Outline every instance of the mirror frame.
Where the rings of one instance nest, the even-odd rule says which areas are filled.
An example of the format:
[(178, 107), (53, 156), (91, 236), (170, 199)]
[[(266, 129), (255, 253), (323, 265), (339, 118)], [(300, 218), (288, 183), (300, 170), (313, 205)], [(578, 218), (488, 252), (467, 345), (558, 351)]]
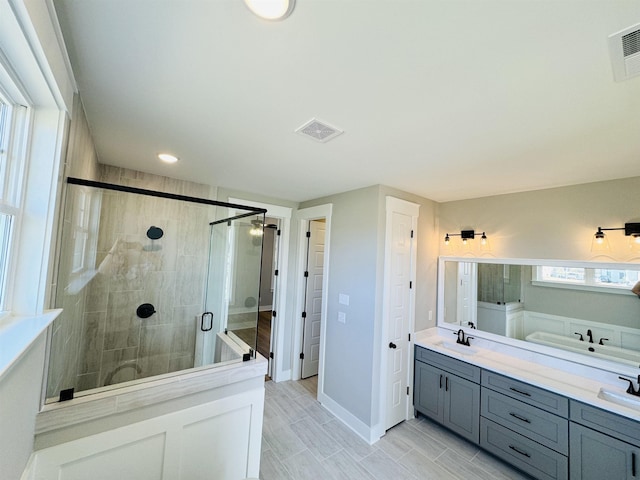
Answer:
[(450, 324), (444, 322), (444, 286), (445, 262), (461, 262), (534, 266), (549, 266), (585, 268), (600, 268), (640, 270), (640, 263), (583, 261), (575, 260), (541, 259), (509, 258), (443, 256), (438, 256), (437, 285), (436, 328), (443, 329), (455, 332), (461, 328), (468, 334), (476, 338), (486, 340), (522, 350), (529, 351), (571, 362), (620, 374), (621, 373), (634, 376), (638, 374), (638, 368), (611, 361), (596, 358), (556, 348), (512, 338), (476, 329)]

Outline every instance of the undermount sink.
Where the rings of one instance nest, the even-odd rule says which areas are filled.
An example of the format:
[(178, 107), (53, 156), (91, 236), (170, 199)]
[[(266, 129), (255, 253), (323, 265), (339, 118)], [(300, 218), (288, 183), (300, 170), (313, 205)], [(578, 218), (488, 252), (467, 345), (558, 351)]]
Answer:
[(601, 399), (640, 411), (640, 396), (634, 396), (623, 391), (609, 390), (610, 389), (600, 388), (597, 396)]
[(465, 355), (473, 355), (479, 352), (478, 350), (470, 346), (463, 345), (452, 342), (446, 341), (440, 341), (434, 345)]

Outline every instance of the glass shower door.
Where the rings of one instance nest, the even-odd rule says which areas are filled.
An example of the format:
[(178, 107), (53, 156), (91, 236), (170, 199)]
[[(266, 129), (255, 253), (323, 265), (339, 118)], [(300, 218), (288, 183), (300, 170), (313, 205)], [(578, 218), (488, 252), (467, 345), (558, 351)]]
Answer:
[(196, 366), (254, 358), (256, 349), (258, 312), (259, 308), (260, 275), (264, 226), (264, 214), (247, 214), (233, 210), (230, 218), (211, 222), (209, 258), (205, 290), (204, 311), (198, 322), (195, 357)]

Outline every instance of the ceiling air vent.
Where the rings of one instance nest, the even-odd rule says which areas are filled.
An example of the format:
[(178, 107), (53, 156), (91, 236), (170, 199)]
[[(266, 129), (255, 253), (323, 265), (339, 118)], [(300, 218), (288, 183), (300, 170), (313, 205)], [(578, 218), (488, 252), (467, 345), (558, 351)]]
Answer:
[(343, 133), (343, 131), (333, 126), (329, 125), (314, 118), (313, 118), (295, 130), (295, 132), (313, 139), (313, 140), (324, 143), (338, 136)]
[(615, 81), (622, 81), (640, 74), (640, 23), (609, 36), (609, 45)]

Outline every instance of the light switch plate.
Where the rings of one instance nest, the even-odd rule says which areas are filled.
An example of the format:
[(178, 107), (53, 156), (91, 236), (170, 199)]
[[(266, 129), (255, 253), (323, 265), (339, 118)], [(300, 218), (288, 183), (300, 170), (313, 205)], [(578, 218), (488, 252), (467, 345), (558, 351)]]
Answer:
[(349, 302), (350, 300), (349, 295), (344, 294), (340, 293), (339, 296), (339, 304), (347, 306), (349, 306)]
[(343, 324), (346, 323), (346, 314), (343, 312), (338, 312), (338, 322), (343, 323)]

